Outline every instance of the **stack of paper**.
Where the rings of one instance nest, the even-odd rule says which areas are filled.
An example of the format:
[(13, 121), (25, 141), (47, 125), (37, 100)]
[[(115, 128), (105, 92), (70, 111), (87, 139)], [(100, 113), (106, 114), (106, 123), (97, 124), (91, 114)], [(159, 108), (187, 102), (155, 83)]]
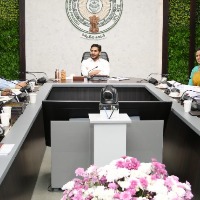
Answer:
[(14, 146), (14, 144), (8, 144), (0, 143), (0, 156), (3, 155), (8, 155), (10, 153)]
[(131, 78), (125, 77), (112, 77), (110, 78), (109, 79), (109, 80), (113, 80), (120, 81), (125, 80), (129, 80)]

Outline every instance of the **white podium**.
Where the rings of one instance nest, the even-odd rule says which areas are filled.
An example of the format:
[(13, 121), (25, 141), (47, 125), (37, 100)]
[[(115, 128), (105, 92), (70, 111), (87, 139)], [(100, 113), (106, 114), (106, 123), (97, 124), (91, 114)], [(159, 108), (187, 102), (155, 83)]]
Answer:
[(108, 119), (99, 114), (89, 114), (90, 123), (95, 125), (94, 126), (94, 153), (93, 157), (94, 161), (94, 165), (100, 167), (109, 164), (112, 160), (117, 159), (121, 157), (126, 155), (126, 132), (127, 124), (132, 122), (131, 121), (131, 120), (127, 114), (120, 114), (116, 116), (111, 117), (111, 119)]

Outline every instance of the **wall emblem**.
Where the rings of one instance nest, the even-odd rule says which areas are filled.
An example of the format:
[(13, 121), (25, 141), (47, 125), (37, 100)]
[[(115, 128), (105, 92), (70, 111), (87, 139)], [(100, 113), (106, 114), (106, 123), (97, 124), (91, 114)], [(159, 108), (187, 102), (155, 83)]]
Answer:
[(122, 0), (66, 0), (66, 9), (67, 15), (71, 23), (78, 29), (82, 32), (81, 37), (88, 39), (101, 39), (105, 38), (105, 33), (111, 29), (116, 25), (120, 18), (122, 13), (123, 5), (123, 4)]

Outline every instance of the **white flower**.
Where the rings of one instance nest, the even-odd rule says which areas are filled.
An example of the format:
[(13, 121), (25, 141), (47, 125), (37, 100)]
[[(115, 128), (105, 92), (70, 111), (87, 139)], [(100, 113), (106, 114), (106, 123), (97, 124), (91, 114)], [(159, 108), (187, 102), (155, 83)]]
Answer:
[(140, 163), (140, 165), (138, 169), (138, 171), (140, 171), (142, 173), (149, 175), (151, 172), (152, 168), (152, 164), (150, 163)]
[(103, 190), (105, 191), (98, 196), (100, 198), (98, 199), (109, 200), (113, 200), (114, 192), (114, 190), (112, 189), (106, 189), (108, 190)]
[[(83, 180), (79, 181), (71, 181), (66, 184), (61, 188), (64, 190), (69, 190), (63, 195), (67, 195), (68, 199), (76, 196), (77, 192), (83, 194), (81, 199), (86, 199), (90, 196), (94, 200), (114, 200), (115, 193), (116, 191), (112, 188), (117, 188), (119, 195), (126, 195), (126, 192), (133, 188), (137, 191), (141, 191), (135, 195), (134, 199), (141, 200), (148, 200), (148, 196), (146, 197), (141, 197), (144, 189), (150, 195), (152, 191), (152, 198), (155, 200), (172, 200), (176, 199), (183, 200), (187, 192), (191, 190), (191, 186), (188, 182), (184, 183), (179, 182), (178, 177), (174, 176), (168, 176), (166, 180), (162, 176), (157, 179), (152, 176), (151, 172), (152, 168), (152, 163), (140, 163), (140, 164), (137, 170), (128, 168), (134, 159), (130, 160), (130, 156), (113, 161), (108, 165), (98, 168), (94, 166), (90, 166), (86, 171), (83, 176)], [(80, 187), (80, 183), (87, 187)], [(169, 185), (170, 187), (169, 189), (165, 184)], [(89, 185), (89, 189), (83, 189), (88, 187)], [(155, 173), (160, 173), (159, 170)], [(113, 184), (108, 185), (112, 182)]]
[(167, 188), (164, 184), (164, 180), (160, 179), (157, 179), (153, 181), (148, 185), (147, 190), (151, 191), (152, 192), (156, 192), (158, 194), (167, 196), (168, 189)]
[(168, 199), (171, 200), (179, 198), (177, 197), (179, 196), (175, 193), (177, 192), (171, 191), (168, 193)]
[(154, 196), (154, 200), (169, 200), (168, 196), (161, 194), (156, 194), (158, 195)]
[(126, 181), (118, 181), (118, 183), (122, 189), (123, 190), (129, 187), (130, 186), (130, 182)]
[(85, 196), (85, 198), (91, 194), (93, 195), (95, 188), (88, 188), (88, 189), (84, 191), (83, 196), (84, 198)]
[(124, 168), (120, 168), (116, 169), (118, 168), (113, 168), (113, 169), (108, 171), (106, 177), (106, 178), (108, 182), (112, 182), (116, 180), (118, 180), (122, 178), (127, 177), (130, 175), (130, 171), (128, 169)]
[(69, 182), (64, 185), (63, 184), (62, 190), (72, 190), (74, 186), (74, 181), (69, 181)]
[(141, 178), (148, 177), (146, 176), (149, 176), (144, 173), (137, 170), (131, 170), (130, 175), (130, 177)]
[(106, 165), (106, 166), (98, 168), (97, 171), (98, 174), (101, 179), (103, 176), (107, 176), (107, 174), (110, 170), (111, 172), (113, 170), (117, 167), (113, 166)]
[(173, 185), (172, 187), (172, 191), (174, 191), (178, 196), (179, 197), (184, 197), (186, 193), (184, 189), (176, 186), (177, 185)]
[(92, 165), (85, 171), (88, 173), (92, 173), (96, 168), (96, 166)]
[(91, 195), (95, 197), (93, 199), (112, 200), (114, 195), (114, 190), (110, 189), (103, 188), (105, 187), (103, 186), (97, 186), (97, 188), (96, 186), (92, 192), (90, 189), (90, 193), (84, 193), (88, 195), (91, 194), (93, 194)]
[(93, 195), (96, 196), (100, 196), (103, 192), (104, 194), (104, 188), (105, 190), (104, 186), (98, 186), (95, 188), (94, 189)]
[(191, 187), (190, 183), (186, 181), (186, 183), (182, 183), (182, 184), (186, 190), (191, 191)]

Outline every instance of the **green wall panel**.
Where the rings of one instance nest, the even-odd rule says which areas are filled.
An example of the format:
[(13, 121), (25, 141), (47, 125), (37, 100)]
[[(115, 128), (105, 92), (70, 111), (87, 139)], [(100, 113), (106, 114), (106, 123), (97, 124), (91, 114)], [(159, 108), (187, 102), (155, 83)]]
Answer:
[(19, 77), (18, 73), (19, 69), (19, 16), (19, 2), (16, 0), (0, 0), (0, 76), (2, 76), (8, 79), (18, 79)]
[(169, 0), (169, 22), (168, 43), (168, 72), (170, 75), (169, 79), (171, 80), (175, 80), (182, 83), (186, 83), (187, 85), (188, 79), (188, 72), (189, 58), (190, 28), (189, 30), (190, 24), (190, 1), (186, 0)]

